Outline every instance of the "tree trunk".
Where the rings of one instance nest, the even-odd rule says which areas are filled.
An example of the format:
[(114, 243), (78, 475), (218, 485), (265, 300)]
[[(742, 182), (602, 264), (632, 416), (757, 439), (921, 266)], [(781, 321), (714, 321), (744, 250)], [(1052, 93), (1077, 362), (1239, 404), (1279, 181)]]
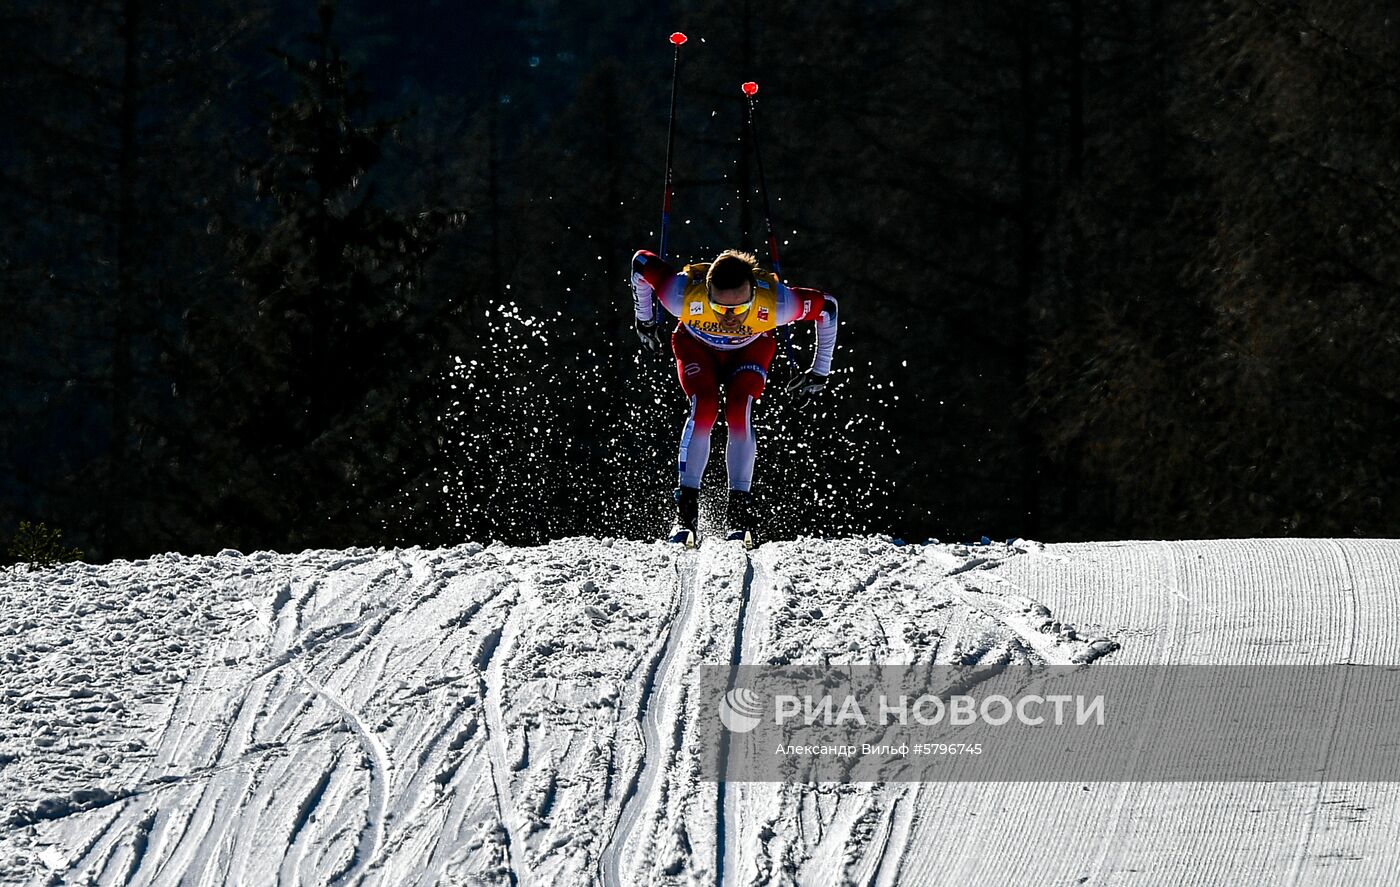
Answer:
[(119, 150), (117, 169), (118, 203), (116, 234), (116, 289), (112, 330), (110, 394), (111, 400), (110, 454), (104, 506), (104, 555), (114, 557), (125, 551), (127, 540), (122, 523), (130, 469), (131, 406), (133, 393), (133, 367), (132, 344), (133, 314), (138, 305), (135, 247), (137, 221), (136, 186), (138, 177), (137, 138), (136, 130), (140, 89), (138, 78), (140, 0), (125, 0), (121, 33), (124, 58), (118, 114)]
[[(1030, 336), (1028, 312), (1034, 293), (1037, 250), (1034, 213), (1036, 208), (1035, 186), (1036, 94), (1034, 79), (1034, 60), (1030, 29), (1030, 8), (1024, 8), (1016, 26), (1021, 127), (1018, 155), (1018, 174), (1019, 180), (1017, 286), (1020, 309), (1015, 312), (1012, 367), (1015, 383), (1024, 390), (1028, 379)], [(1038, 533), (1040, 502), (1039, 479), (1039, 463), (1029, 411), (1022, 409), (1016, 423), (1014, 457), (1022, 470), (1019, 496), (1025, 521), (1021, 534), (1032, 537)]]

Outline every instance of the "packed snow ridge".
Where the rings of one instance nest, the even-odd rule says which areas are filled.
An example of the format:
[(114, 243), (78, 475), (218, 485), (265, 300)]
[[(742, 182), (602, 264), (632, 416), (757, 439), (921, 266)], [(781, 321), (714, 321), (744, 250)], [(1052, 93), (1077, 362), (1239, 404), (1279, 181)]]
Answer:
[(1400, 867), (1400, 796), (1389, 783), (717, 783), (699, 778), (694, 722), (713, 713), (691, 688), (702, 665), (1021, 662), (1101, 668), (1121, 663), (1396, 663), (1400, 542), (1323, 540), (984, 546), (902, 545), (886, 538), (773, 542), (751, 553), (718, 541), (691, 552), (658, 543), (570, 538), (533, 549), (470, 544), (447, 550), (365, 550), (175, 556), (0, 575), (0, 884), (610, 884), (1251, 884), (1385, 884)]

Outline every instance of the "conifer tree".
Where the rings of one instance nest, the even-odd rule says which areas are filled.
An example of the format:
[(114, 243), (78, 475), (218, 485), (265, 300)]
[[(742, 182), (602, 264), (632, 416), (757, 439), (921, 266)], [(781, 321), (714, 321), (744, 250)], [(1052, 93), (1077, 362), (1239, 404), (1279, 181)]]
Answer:
[(320, 31), (307, 37), (308, 54), (277, 53), (295, 81), (295, 95), (266, 111), (267, 153), (244, 169), (259, 204), (252, 218), (234, 237), (235, 272), (242, 287), (242, 297), (222, 311), (201, 313), (189, 318), (188, 354), (198, 381), (191, 393), (205, 421), (191, 441), (198, 467), (192, 483), (206, 483), (205, 513), (194, 521), (212, 535), (203, 544), (285, 545), (344, 545), (385, 539), (390, 511), (404, 472), (412, 472), (435, 447), (422, 422), (432, 400), (420, 390), (440, 352), (441, 307), (429, 303), (419, 283), (442, 220), (438, 214), (387, 208), (378, 198), (373, 171), (401, 120), (372, 117), (363, 78), (347, 63), (333, 35), (334, 3), (319, 5)]

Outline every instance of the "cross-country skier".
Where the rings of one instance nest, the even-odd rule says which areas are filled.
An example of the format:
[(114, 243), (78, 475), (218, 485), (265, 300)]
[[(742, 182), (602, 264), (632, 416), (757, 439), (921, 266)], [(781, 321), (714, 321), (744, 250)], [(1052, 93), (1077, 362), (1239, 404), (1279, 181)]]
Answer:
[(677, 375), (691, 408), (681, 435), (678, 466), (677, 519), (669, 541), (697, 546), (698, 493), (709, 455), (711, 430), (718, 415), (720, 387), (725, 388), (725, 419), (728, 430), (726, 461), (728, 481), (727, 538), (754, 547), (752, 496), (750, 491), (757, 450), (751, 410), (765, 388), (768, 369), (776, 351), (775, 328), (800, 321), (817, 323), (817, 345), (812, 367), (786, 385), (800, 406), (825, 387), (836, 342), (838, 305), (834, 298), (820, 290), (787, 286), (772, 273), (760, 270), (755, 256), (730, 249), (711, 262), (686, 265), (678, 272), (652, 252), (640, 250), (633, 257), (631, 279), (633, 287), (636, 331), (645, 349), (660, 354), (664, 346), (653, 304), (653, 295), (680, 322), (670, 337)]

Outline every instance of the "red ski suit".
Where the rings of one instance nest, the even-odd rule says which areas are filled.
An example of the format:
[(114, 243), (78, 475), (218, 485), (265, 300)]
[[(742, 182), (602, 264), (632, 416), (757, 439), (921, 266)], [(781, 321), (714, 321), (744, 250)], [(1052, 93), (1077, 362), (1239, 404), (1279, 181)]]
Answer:
[(691, 405), (682, 434), (678, 463), (679, 485), (698, 489), (708, 460), (710, 435), (719, 411), (720, 388), (724, 389), (727, 432), (726, 463), (729, 489), (749, 491), (756, 459), (756, 438), (752, 424), (752, 408), (765, 388), (767, 373), (777, 348), (773, 331), (779, 326), (806, 320), (817, 323), (817, 349), (812, 370), (821, 375), (828, 374), (835, 343), (838, 307), (835, 299), (822, 291), (785, 285), (769, 272), (755, 274), (754, 301), (744, 315), (717, 315), (709, 304), (705, 284), (706, 264), (694, 264), (677, 271), (651, 252), (640, 251), (634, 255), (632, 277), (636, 319), (655, 323), (653, 296), (680, 321), (671, 338), (678, 380)]

